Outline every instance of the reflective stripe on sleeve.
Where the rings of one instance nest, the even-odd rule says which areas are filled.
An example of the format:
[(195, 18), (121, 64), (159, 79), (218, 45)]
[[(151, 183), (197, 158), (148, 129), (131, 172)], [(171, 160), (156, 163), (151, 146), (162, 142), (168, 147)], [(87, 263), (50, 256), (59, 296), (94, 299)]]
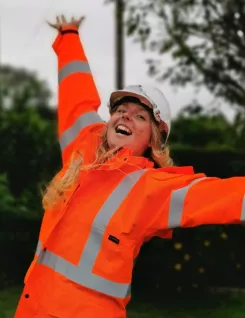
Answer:
[[(96, 217), (91, 228), (91, 231), (86, 244), (84, 248), (78, 265), (75, 265), (49, 251), (42, 251), (37, 262), (51, 268), (55, 271), (65, 276), (65, 277), (78, 284), (96, 291), (115, 297), (124, 298), (130, 294), (131, 288), (131, 282), (125, 283), (117, 283), (104, 278), (92, 273), (93, 268), (102, 244), (103, 236), (103, 229), (105, 229), (116, 211), (146, 170), (138, 170), (126, 175), (114, 190), (101, 208)], [(102, 231), (96, 229), (102, 229)]]
[(60, 145), (62, 151), (78, 136), (80, 131), (86, 127), (92, 124), (103, 122), (99, 115), (95, 111), (91, 111), (84, 114), (79, 117), (78, 118), (71, 127), (64, 132), (61, 136), (59, 141)]
[(183, 213), (184, 211), (184, 201), (189, 189), (195, 184), (205, 179), (208, 179), (205, 177), (197, 179), (193, 181), (188, 185), (182, 188), (173, 191), (171, 195), (170, 202), (169, 215), (168, 224), (168, 228), (175, 228), (180, 227)]
[(91, 71), (88, 63), (87, 62), (77, 61), (72, 61), (64, 66), (59, 72), (58, 77), (58, 83), (59, 83), (65, 78), (75, 73), (91, 73)]
[(244, 195), (242, 204), (241, 219), (242, 222), (245, 223), (245, 195)]
[[(82, 129), (90, 125), (90, 124), (99, 123), (103, 122), (99, 115), (95, 111), (91, 111), (82, 115), (76, 119), (74, 123), (65, 131), (63, 133), (61, 136), (59, 141), (60, 145), (62, 151), (77, 137)], [(58, 77), (58, 81), (59, 83), (67, 77), (73, 74), (78, 73), (91, 73), (89, 65), (87, 62), (79, 61), (73, 61), (71, 62), (66, 64), (59, 72)]]
[(37, 245), (36, 249), (35, 254), (39, 256), (40, 253), (42, 248), (42, 244), (40, 240), (39, 240), (37, 244)]
[[(181, 226), (181, 222), (184, 210), (184, 205), (185, 199), (189, 189), (195, 184), (205, 179), (209, 179), (206, 177), (202, 177), (204, 178), (200, 178), (193, 181), (188, 185), (180, 189), (174, 190), (171, 195), (170, 201), (170, 205), (168, 223), (168, 227), (171, 228), (176, 228)], [(245, 223), (245, 194), (243, 200), (241, 207), (241, 217), (240, 221)]]

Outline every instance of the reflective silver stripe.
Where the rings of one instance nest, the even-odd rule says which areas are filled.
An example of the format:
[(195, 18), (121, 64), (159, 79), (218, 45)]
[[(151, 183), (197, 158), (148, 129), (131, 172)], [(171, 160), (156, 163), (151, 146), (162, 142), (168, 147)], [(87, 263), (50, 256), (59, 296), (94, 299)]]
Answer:
[(67, 146), (76, 138), (81, 130), (86, 127), (92, 124), (96, 123), (103, 122), (99, 115), (95, 111), (91, 111), (82, 115), (75, 121), (73, 125), (62, 134), (59, 141), (62, 152), (65, 148)]
[(245, 195), (244, 195), (242, 204), (241, 219), (242, 222), (245, 223)]
[(42, 248), (42, 244), (40, 240), (39, 240), (37, 244), (37, 245), (35, 253), (36, 254), (39, 256), (40, 253)]
[(198, 178), (193, 181), (188, 185), (180, 189), (174, 190), (171, 195), (170, 202), (169, 214), (168, 225), (169, 228), (173, 228), (180, 227), (183, 213), (184, 209), (184, 204), (185, 198), (189, 189), (191, 188), (191, 186), (205, 179), (208, 179), (205, 177), (201, 178)]
[(74, 282), (83, 286), (114, 297), (123, 298), (130, 294), (131, 287), (130, 289), (131, 282), (127, 283), (117, 283), (101, 277), (93, 273), (92, 272), (95, 262), (101, 247), (103, 236), (103, 231), (107, 226), (110, 220), (121, 204), (146, 170), (138, 170), (126, 175), (122, 181), (118, 185), (111, 194), (98, 213), (92, 225), (90, 234), (84, 248), (78, 265), (71, 264), (71, 263), (49, 251), (42, 251), (37, 263), (45, 265), (51, 268), (55, 271), (63, 275)]
[(60, 83), (66, 77), (75, 73), (91, 73), (91, 71), (88, 63), (87, 62), (77, 61), (73, 61), (67, 64), (62, 68), (61, 69), (58, 74), (58, 83)]
[[(131, 283), (128, 287), (127, 294), (128, 297), (131, 293)], [(133, 269), (137, 261), (138, 257), (138, 256), (134, 259), (133, 264)]]
[[(76, 138), (81, 130), (87, 126), (95, 123), (102, 122), (102, 120), (99, 115), (95, 112), (92, 111), (80, 116), (72, 125), (71, 127), (64, 132), (60, 138), (60, 146), (62, 151)], [(66, 77), (76, 73), (91, 73), (91, 71), (88, 63), (87, 62), (79, 61), (73, 61), (71, 62), (66, 64), (59, 72), (58, 76), (58, 80), (59, 84)]]

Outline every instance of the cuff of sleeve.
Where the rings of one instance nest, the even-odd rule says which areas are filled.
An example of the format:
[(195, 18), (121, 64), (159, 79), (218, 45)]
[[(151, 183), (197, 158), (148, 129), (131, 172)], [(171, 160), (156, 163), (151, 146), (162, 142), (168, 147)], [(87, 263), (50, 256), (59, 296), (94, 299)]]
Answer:
[(78, 27), (73, 25), (66, 25), (68, 26), (64, 26), (60, 28), (60, 32), (62, 35), (68, 33), (72, 33), (76, 34), (80, 33), (78, 31)]
[(72, 25), (68, 25), (68, 26), (61, 27), (57, 36), (52, 46), (54, 51), (57, 53), (58, 47), (63, 35), (67, 34), (68, 33), (79, 34), (78, 29), (77, 27)]
[(57, 53), (57, 49), (62, 37), (62, 36), (59, 32), (56, 38), (53, 43), (52, 47), (55, 52)]

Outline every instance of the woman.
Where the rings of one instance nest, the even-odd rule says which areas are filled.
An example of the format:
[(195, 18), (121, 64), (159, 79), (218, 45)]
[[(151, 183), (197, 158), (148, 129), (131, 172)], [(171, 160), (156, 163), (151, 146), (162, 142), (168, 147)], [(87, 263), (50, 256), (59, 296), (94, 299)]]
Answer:
[(15, 318), (55, 317), (70, 318), (87, 317), (126, 318), (125, 308), (130, 299), (130, 287), (134, 262), (143, 243), (155, 236), (171, 239), (172, 229), (179, 227), (191, 227), (207, 224), (241, 223), (245, 218), (245, 177), (236, 177), (223, 180), (216, 178), (208, 178), (203, 174), (194, 174), (192, 167), (173, 167), (166, 146), (166, 141), (170, 131), (169, 108), (161, 92), (154, 88), (147, 88), (140, 86), (131, 86), (121, 91), (113, 92), (110, 97), (109, 106), (111, 116), (108, 123), (104, 123), (97, 114), (100, 101), (82, 45), (79, 40), (78, 29), (82, 19), (67, 21), (61, 16), (53, 26), (59, 33), (53, 47), (58, 57), (59, 79), (59, 100), (58, 111), (59, 139), (62, 151), (63, 169), (52, 181), (49, 185), (43, 199), (45, 212), (40, 232), (38, 247), (33, 261), (25, 277), (25, 286), (16, 313)]

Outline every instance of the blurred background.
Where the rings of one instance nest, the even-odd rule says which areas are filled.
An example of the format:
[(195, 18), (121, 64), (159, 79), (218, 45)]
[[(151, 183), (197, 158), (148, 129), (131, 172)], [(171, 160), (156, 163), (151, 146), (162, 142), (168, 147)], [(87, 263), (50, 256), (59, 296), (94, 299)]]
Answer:
[[(44, 21), (54, 21), (56, 15), (64, 13), (67, 17), (85, 15), (86, 19), (80, 33), (102, 100), (100, 114), (106, 121), (109, 116), (106, 105), (110, 91), (128, 84), (152, 83), (160, 87), (165, 94), (171, 106), (173, 118), (172, 134), (169, 140), (172, 156), (177, 165), (193, 165), (196, 172), (204, 172), (209, 176), (228, 177), (245, 175), (245, 6), (244, 0), (122, 0), (65, 1), (59, 0), (37, 2), (30, 0), (0, 0), (0, 234), (0, 249), (2, 254), (0, 265), (0, 318), (12, 318), (23, 284), (23, 278), (35, 251), (42, 214), (40, 191), (59, 169), (61, 165), (56, 133), (57, 79), (57, 61), (51, 46), (57, 34)], [(143, 247), (134, 271), (133, 289), (128, 318), (144, 317), (199, 318), (205, 317), (216, 318), (240, 318), (245, 316), (245, 226), (209, 226), (175, 231), (173, 241), (154, 239)]]

